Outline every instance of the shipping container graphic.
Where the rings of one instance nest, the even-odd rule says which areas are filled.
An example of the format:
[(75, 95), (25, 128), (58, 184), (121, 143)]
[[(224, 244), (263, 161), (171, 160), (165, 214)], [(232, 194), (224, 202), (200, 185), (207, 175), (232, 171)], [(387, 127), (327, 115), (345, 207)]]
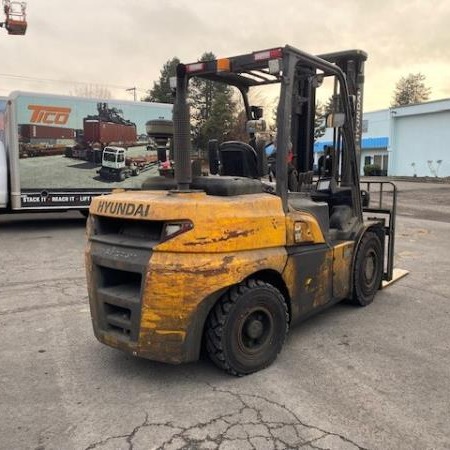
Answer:
[(50, 139), (70, 139), (75, 140), (75, 130), (66, 128), (49, 126), (45, 126), (25, 124), (26, 125), (19, 125), (19, 134), (24, 142), (27, 139), (30, 143), (33, 139), (43, 139), (41, 140)]

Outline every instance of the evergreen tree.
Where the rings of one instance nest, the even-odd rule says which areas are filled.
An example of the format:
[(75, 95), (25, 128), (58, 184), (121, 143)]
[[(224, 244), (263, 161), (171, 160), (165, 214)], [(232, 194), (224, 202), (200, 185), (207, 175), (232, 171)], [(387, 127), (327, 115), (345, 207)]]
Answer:
[(176, 56), (166, 62), (160, 72), (160, 77), (158, 81), (153, 83), (153, 88), (149, 91), (149, 95), (143, 99), (143, 101), (165, 103), (173, 103), (174, 101), (170, 87), (170, 77), (176, 76), (176, 68), (180, 61)]
[(229, 134), (228, 133), (227, 139), (237, 141), (247, 142), (249, 139), (249, 135), (246, 130), (247, 118), (246, 112), (244, 109), (240, 109), (240, 111), (233, 119), (233, 124)]
[(228, 140), (232, 132), (236, 120), (235, 109), (235, 104), (228, 90), (224, 90), (223, 92), (217, 92), (213, 99), (208, 119), (203, 123), (196, 138), (197, 147), (201, 149), (206, 149), (209, 139), (218, 139), (222, 142)]
[(426, 87), (424, 82), (426, 78), (423, 74), (419, 73), (415, 74), (410, 73), (408, 76), (400, 78), (396, 85), (391, 106), (394, 107), (420, 103), (428, 100), (431, 92), (430, 88)]
[[(209, 139), (218, 139), (220, 142), (226, 140), (233, 128), (236, 120), (236, 103), (233, 98), (233, 90), (226, 84), (194, 77), (190, 80), (190, 86), (191, 94), (190, 98), (192, 111), (191, 110), (194, 148), (206, 150)], [(206, 52), (201, 56), (200, 61), (210, 61), (216, 59), (215, 55), (210, 52)]]
[(316, 140), (323, 136), (325, 134), (326, 128), (326, 118), (325, 105), (324, 105), (319, 101), (317, 101), (316, 106), (315, 114), (314, 129), (314, 139)]
[(326, 130), (326, 121), (327, 115), (333, 112), (333, 98), (334, 97), (330, 96), (325, 104), (319, 101), (316, 102), (315, 118), (314, 139), (317, 140), (325, 134)]

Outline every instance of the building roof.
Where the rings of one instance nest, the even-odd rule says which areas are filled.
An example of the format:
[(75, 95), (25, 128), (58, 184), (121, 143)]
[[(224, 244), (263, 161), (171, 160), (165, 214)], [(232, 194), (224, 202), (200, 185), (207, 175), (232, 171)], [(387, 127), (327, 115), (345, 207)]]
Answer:
[[(376, 149), (387, 148), (389, 145), (389, 137), (371, 137), (362, 139), (361, 148), (364, 149)], [(330, 141), (323, 141), (319, 142), (315, 142), (314, 147), (314, 152), (321, 152), (324, 150), (324, 146), (332, 146), (334, 142)]]

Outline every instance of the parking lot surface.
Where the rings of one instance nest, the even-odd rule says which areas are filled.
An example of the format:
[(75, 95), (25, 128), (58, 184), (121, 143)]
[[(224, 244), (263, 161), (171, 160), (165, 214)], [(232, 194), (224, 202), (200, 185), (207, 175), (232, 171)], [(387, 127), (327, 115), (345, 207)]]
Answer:
[(179, 366), (172, 366), (135, 358), (99, 344), (93, 335), (87, 298), (83, 259), (85, 221), (79, 213), (0, 216), (0, 449), (36, 449), (265, 449), (303, 448), (338, 449), (450, 449), (450, 261), (450, 185), (399, 182), (396, 266), (410, 271), (409, 275), (378, 294), (373, 304), (363, 309), (340, 304), (292, 329), (283, 350), (274, 364), (265, 370), (247, 377), (237, 378), (222, 373), (206, 360)]

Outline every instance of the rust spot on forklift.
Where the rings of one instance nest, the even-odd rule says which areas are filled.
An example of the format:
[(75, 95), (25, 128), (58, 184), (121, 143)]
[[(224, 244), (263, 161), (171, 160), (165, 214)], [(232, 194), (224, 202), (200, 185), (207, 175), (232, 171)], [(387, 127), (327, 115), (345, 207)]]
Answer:
[(223, 259), (224, 264), (228, 264), (232, 263), (232, 262), (235, 258), (235, 256), (231, 255), (229, 256), (225, 256)]
[(215, 238), (211, 238), (201, 237), (197, 239), (197, 241), (186, 242), (182, 245), (189, 247), (192, 246), (207, 245), (215, 243), (225, 242), (229, 240), (234, 239), (241, 237), (248, 237), (256, 233), (256, 230), (226, 230), (222, 236)]
[(242, 230), (228, 231), (226, 235), (225, 239), (229, 239), (236, 238), (241, 236), (246, 237), (256, 233), (255, 232), (257, 231), (251, 229), (249, 230)]
[(227, 272), (227, 268), (225, 262), (224, 265), (220, 267), (216, 268), (210, 268), (208, 265), (191, 267), (187, 267), (180, 265), (175, 265), (169, 268), (162, 269), (162, 271), (168, 275), (174, 275), (183, 273), (184, 274), (200, 275), (207, 277), (214, 277)]
[(351, 288), (350, 284), (351, 278), (352, 260), (354, 248), (354, 242), (343, 242), (343, 243), (336, 245), (333, 250), (333, 297), (345, 298), (349, 295)]
[(313, 295), (314, 295), (313, 306), (316, 307), (327, 304), (331, 299), (332, 265), (332, 252), (328, 251), (325, 255), (325, 257), (322, 263), (319, 268), (318, 272), (320, 275), (318, 276)]

